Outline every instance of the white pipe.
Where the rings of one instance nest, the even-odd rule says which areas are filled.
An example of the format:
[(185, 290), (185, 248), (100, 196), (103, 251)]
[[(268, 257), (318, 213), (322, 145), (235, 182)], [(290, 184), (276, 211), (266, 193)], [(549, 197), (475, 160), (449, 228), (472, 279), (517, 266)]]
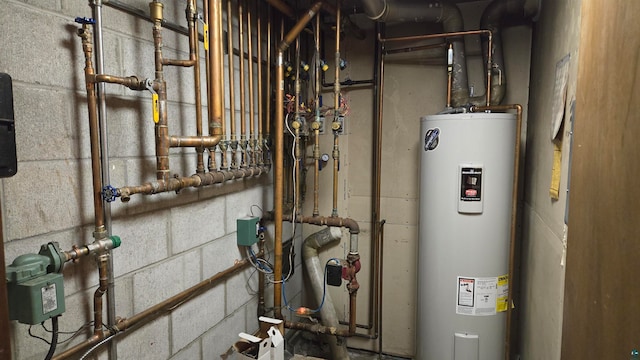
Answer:
[[(325, 296), (323, 305), (320, 311), (322, 321), (324, 326), (335, 327), (339, 327), (339, 320), (331, 296), (323, 291), (325, 278), (324, 275), (325, 267), (320, 261), (318, 254), (319, 249), (333, 243), (341, 241), (342, 231), (339, 227), (328, 227), (308, 236), (303, 243), (303, 257), (305, 266), (309, 276), (310, 282), (317, 304), (321, 304), (323, 295)], [(338, 360), (349, 359), (346, 347), (346, 341), (342, 341), (338, 345), (338, 339), (334, 336), (326, 336), (326, 340), (330, 343), (332, 354), (332, 359)]]

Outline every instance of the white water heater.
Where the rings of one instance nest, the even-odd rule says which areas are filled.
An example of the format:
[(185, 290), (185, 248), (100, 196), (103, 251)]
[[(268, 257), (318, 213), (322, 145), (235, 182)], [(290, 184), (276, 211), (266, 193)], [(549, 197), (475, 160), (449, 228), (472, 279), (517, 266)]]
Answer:
[(417, 360), (499, 360), (504, 358), (508, 285), (508, 267), (516, 122), (515, 115), (498, 113), (466, 113), (462, 114), (433, 115), (421, 118), (421, 159), (418, 278)]

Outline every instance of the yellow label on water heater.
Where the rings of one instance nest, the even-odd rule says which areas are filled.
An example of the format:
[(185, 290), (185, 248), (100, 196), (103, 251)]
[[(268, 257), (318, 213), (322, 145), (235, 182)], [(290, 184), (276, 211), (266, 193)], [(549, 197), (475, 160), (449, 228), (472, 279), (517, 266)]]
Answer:
[(498, 276), (497, 288), (496, 307), (496, 312), (503, 312), (507, 311), (508, 307), (508, 296), (509, 282), (508, 275)]

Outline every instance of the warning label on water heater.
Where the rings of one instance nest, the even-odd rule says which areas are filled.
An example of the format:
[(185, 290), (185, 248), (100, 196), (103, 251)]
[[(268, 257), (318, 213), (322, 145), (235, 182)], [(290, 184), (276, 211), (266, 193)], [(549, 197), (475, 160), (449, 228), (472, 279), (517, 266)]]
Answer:
[(457, 295), (456, 314), (475, 316), (481, 316), (494, 315), (498, 312), (505, 311), (504, 304), (505, 300), (504, 295), (508, 286), (506, 276), (494, 277), (463, 277), (459, 276), (457, 279)]

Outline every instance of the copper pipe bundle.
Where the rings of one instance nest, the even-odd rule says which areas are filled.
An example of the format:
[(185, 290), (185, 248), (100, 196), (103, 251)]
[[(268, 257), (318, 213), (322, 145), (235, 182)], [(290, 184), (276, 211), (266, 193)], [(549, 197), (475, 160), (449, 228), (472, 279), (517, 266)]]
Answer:
[[(228, 60), (228, 69), (230, 109), (229, 111), (230, 117), (230, 138), (231, 156), (230, 169), (235, 169), (237, 165), (236, 157), (237, 155), (236, 119), (235, 112), (235, 77), (233, 47), (233, 40), (232, 17), (233, 13), (232, 6), (232, 0), (227, 0), (227, 38)], [(226, 154), (222, 155), (226, 158)]]
[[(488, 50), (486, 66), (486, 78), (487, 76), (486, 85), (486, 106), (491, 106), (491, 72), (493, 40), (493, 36), (491, 30), (471, 30), (469, 31), (464, 31), (444, 33), (400, 37), (390, 38), (382, 38), (378, 33), (378, 39), (381, 43), (390, 42), (394, 42), (413, 41), (431, 39), (452, 37), (470, 35), (486, 35), (488, 38)], [(451, 97), (449, 89), (447, 97)]]
[(248, 79), (249, 101), (249, 134), (248, 143), (249, 165), (252, 166), (256, 164), (255, 141), (255, 119), (254, 96), (254, 81), (253, 58), (253, 44), (251, 7), (247, 7), (247, 44), (248, 66)]

